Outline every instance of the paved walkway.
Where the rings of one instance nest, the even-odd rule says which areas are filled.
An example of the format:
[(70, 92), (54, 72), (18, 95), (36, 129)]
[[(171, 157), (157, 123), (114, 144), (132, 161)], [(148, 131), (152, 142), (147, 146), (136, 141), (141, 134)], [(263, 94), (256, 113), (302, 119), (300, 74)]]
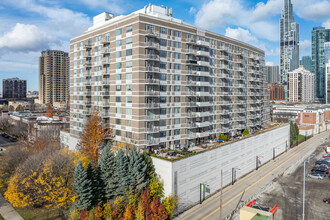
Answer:
[(6, 220), (23, 220), (23, 219), (14, 209), (4, 198), (0, 193), (0, 213), (3, 217)]

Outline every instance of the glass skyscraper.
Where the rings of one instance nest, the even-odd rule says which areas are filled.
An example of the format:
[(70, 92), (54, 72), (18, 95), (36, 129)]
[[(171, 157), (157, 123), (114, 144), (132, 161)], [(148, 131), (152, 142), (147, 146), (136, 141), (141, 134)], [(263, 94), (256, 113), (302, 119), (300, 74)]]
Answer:
[(303, 56), (301, 62), (300, 60), (300, 65), (304, 65), (303, 66), (306, 70), (311, 71), (311, 65), (312, 61), (311, 56)]
[(325, 80), (326, 82), (325, 75), (325, 62), (326, 64), (325, 55), (325, 43), (330, 41), (330, 29), (326, 29), (323, 27), (314, 27), (312, 33), (312, 63), (311, 70), (315, 75), (315, 98), (321, 101), (325, 101), (325, 84), (326, 86)]
[(293, 8), (291, 0), (284, 0), (284, 7), (282, 11), (282, 16), (280, 20), (280, 72), (281, 82), (284, 86), (287, 99), (288, 83), (288, 72), (298, 68), (299, 66), (299, 24), (296, 23), (293, 14)]

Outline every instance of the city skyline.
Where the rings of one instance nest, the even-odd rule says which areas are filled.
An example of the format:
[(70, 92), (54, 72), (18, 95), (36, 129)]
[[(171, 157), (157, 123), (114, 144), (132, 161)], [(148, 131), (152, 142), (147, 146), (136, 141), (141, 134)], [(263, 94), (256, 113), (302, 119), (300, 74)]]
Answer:
[[(0, 3), (1, 14), (0, 19), (4, 25), (0, 29), (0, 51), (1, 55), (0, 68), (0, 80), (10, 77), (18, 77), (27, 80), (29, 90), (38, 90), (38, 56), (42, 50), (55, 49), (69, 51), (69, 39), (78, 35), (91, 26), (92, 17), (104, 11), (111, 12), (115, 14), (128, 14), (145, 6), (148, 2), (139, 1), (122, 3), (113, 1), (107, 4), (101, 1), (90, 3), (83, 1), (68, 4), (61, 1), (53, 1), (48, 3), (32, 1), (9, 1), (5, 0)], [(164, 5), (175, 9), (175, 16), (189, 23), (257, 46), (266, 51), (266, 62), (272, 62), (279, 66), (279, 26), (278, 22), (283, 4), (283, 0), (255, 1), (244, 1), (234, 0), (216, 1), (202, 2), (196, 1), (186, 2), (158, 1), (153, 3), (159, 5)], [(326, 27), (330, 26), (328, 11), (330, 7), (329, 1), (313, 1), (315, 2), (293, 0), (294, 12), (297, 22), (301, 25), (300, 42), (300, 55), (311, 55), (310, 49), (311, 31), (313, 27), (322, 25)], [(308, 11), (311, 6), (314, 11)], [(231, 7), (230, 11), (223, 9)], [(216, 10), (216, 16), (209, 16), (210, 14), (214, 15)], [(20, 36), (30, 36), (24, 38)]]

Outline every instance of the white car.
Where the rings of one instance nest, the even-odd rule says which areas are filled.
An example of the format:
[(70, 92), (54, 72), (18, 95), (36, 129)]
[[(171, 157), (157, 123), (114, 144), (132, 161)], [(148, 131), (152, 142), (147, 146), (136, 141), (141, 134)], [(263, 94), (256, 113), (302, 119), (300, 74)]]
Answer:
[(323, 180), (324, 178), (324, 176), (320, 174), (315, 174), (311, 173), (313, 174), (308, 174), (308, 177), (314, 179), (319, 179)]

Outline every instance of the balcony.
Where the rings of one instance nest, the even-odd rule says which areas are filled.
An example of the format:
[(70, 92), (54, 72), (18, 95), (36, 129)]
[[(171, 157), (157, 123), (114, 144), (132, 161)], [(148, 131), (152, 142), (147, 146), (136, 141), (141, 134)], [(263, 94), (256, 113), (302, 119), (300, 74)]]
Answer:
[(194, 91), (186, 91), (186, 95), (189, 96), (196, 96), (196, 92)]
[(146, 140), (146, 145), (149, 145), (147, 146), (152, 145), (158, 145), (159, 144), (159, 140), (160, 139), (156, 138), (151, 140)]
[(199, 81), (197, 81), (196, 84), (198, 86), (210, 86), (210, 82), (207, 82), (203, 81), (205, 82)]
[(186, 54), (191, 54), (195, 55), (196, 54), (196, 50), (194, 49), (193, 49), (190, 48), (186, 50)]
[(191, 102), (187, 102), (186, 105), (188, 107), (196, 107), (197, 106), (196, 102), (195, 102), (189, 101)]
[(159, 130), (159, 127), (155, 126), (151, 127), (147, 127), (145, 128), (145, 132), (151, 133), (155, 133), (159, 132), (160, 128)]
[(104, 48), (101, 50), (101, 54), (110, 54), (110, 49), (108, 48)]
[(110, 60), (108, 59), (103, 59), (102, 62), (103, 65), (110, 65)]
[(210, 56), (210, 53), (207, 51), (197, 51), (196, 55), (199, 56), (208, 56), (206, 57)]
[(146, 72), (157, 72), (158, 74), (159, 71), (159, 67), (149, 66), (146, 67)]
[(158, 79), (146, 79), (145, 82), (147, 84), (159, 84), (160, 82), (160, 80)]
[(210, 72), (208, 71), (197, 71), (196, 74), (198, 76), (207, 76), (205, 77), (210, 76)]
[(210, 96), (210, 92), (206, 91), (200, 91), (195, 93), (197, 94), (195, 95), (200, 96)]
[(203, 107), (210, 106), (211, 105), (209, 101), (203, 102), (198, 102), (197, 100), (196, 105), (199, 107)]
[(109, 91), (105, 91), (100, 93), (102, 97), (103, 96), (110, 96), (110, 92)]
[(87, 50), (92, 48), (92, 45), (90, 44), (85, 44), (83, 47), (83, 49)]
[(146, 60), (159, 60), (160, 59), (159, 55), (153, 54), (146, 54), (145, 57)]
[(153, 108), (159, 108), (160, 106), (160, 104), (158, 103), (146, 103), (146, 108), (150, 108), (148, 109)]
[(146, 48), (159, 49), (160, 47), (158, 43), (152, 42), (145, 42), (145, 46)]
[(219, 56), (220, 60), (228, 60), (230, 58), (226, 55), (221, 55)]
[(206, 112), (198, 112), (194, 113), (196, 114), (196, 117), (205, 117), (210, 116), (210, 112), (208, 111)]
[(84, 82), (84, 85), (87, 86), (91, 86), (92, 84), (92, 82), (90, 81)]
[(93, 64), (89, 61), (86, 62), (82, 65), (85, 67), (89, 67), (89, 69), (92, 65)]
[(103, 107), (110, 107), (110, 102), (102, 102), (101, 105)]
[(93, 105), (92, 104), (92, 102), (90, 101), (86, 101), (85, 100), (84, 105), (89, 106)]
[(207, 61), (197, 61), (197, 64), (200, 66), (207, 66), (207, 67), (211, 64)]
[(188, 65), (191, 64), (196, 65), (197, 64), (197, 60), (194, 58), (187, 58), (186, 62)]
[(196, 43), (197, 43), (197, 45), (208, 47), (210, 46), (210, 43), (205, 41), (198, 40)]
[(145, 29), (145, 34), (146, 36), (158, 38), (160, 35), (160, 33), (155, 31), (156, 30), (150, 29), (146, 30)]
[(108, 112), (102, 112), (104, 113), (100, 113), (100, 117), (105, 118), (109, 118), (110, 117), (110, 113)]
[(158, 91), (145, 91), (145, 94), (148, 96), (159, 96), (160, 94), (160, 92)]
[(210, 126), (210, 121), (207, 121), (203, 122), (196, 122), (197, 127), (206, 127)]
[(195, 86), (196, 84), (196, 82), (191, 80), (189, 80), (188, 82), (187, 80), (187, 85), (190, 86)]
[(105, 38), (105, 37), (101, 39), (101, 43), (104, 44), (110, 44), (110, 38), (108, 37)]
[(83, 115), (91, 115), (91, 111), (87, 110), (89, 111), (83, 111)]
[(189, 44), (196, 44), (196, 40), (192, 38), (186, 38), (186, 43)]
[(158, 115), (147, 115), (146, 118), (147, 121), (152, 121), (159, 120), (160, 116)]
[(208, 137), (210, 134), (210, 132), (208, 131), (204, 132), (196, 132), (195, 134), (197, 138), (199, 138)]
[(92, 56), (92, 53), (88, 52), (84, 52), (86, 53), (83, 53), (84, 58), (87, 58)]
[(109, 85), (110, 83), (110, 81), (108, 80), (102, 81), (102, 84), (105, 85)]

